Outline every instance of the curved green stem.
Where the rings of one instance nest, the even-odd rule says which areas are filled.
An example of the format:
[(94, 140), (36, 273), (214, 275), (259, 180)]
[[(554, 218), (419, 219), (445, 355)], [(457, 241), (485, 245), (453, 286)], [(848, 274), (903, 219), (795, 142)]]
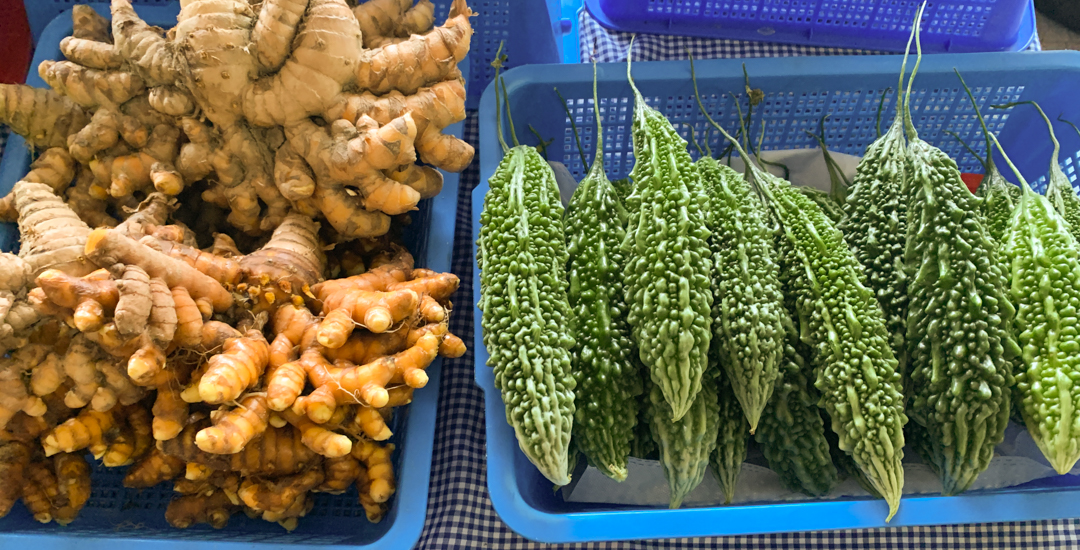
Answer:
[(987, 149), (985, 160), (982, 160), (967, 144), (960, 140), (975, 156), (981, 160), (984, 166), (985, 174), (989, 174), (992, 170), (993, 164), (993, 156), (990, 137), (990, 133), (973, 94), (960, 73), (954, 67), (954, 72), (958, 77), (965, 91), (981, 125)]
[(597, 65), (594, 59), (593, 64), (593, 96), (594, 104), (593, 106), (597, 129), (594, 141), (595, 145), (595, 158), (590, 172), (599, 166), (599, 170), (603, 171), (604, 133), (603, 135), (602, 119), (598, 97), (598, 90)]
[(905, 130), (909, 139), (913, 140), (918, 139), (918, 134), (911, 120), (910, 107), (910, 97), (913, 83), (920, 64), (922, 55), (921, 48), (920, 31), (922, 15), (928, 1), (924, 0), (917, 13), (905, 52), (900, 79), (900, 85), (902, 90), (904, 73), (906, 69), (906, 65), (908, 54), (912, 40), (914, 39), (916, 45), (917, 51), (916, 63), (908, 83), (903, 102)]
[(585, 153), (578, 133), (573, 115), (564, 97), (562, 96), (557, 87), (553, 87), (555, 92), (559, 98), (563, 106), (570, 123), (582, 164), (583, 171), (588, 171), (589, 166), (587, 162)]
[(968, 144), (956, 133), (950, 130), (945, 130), (945, 132), (954, 138), (958, 142), (984, 166), (985, 174), (989, 174), (989, 168), (985, 159)]
[(1051, 157), (1051, 169), (1058, 165), (1060, 148), (1060, 144), (1052, 127), (1052, 123), (1040, 106), (1034, 101), (1024, 101), (1020, 102), (1014, 102), (998, 105), (992, 105), (992, 108), (1003, 109), (1012, 107), (1023, 104), (1030, 104), (1036, 108), (1046, 124), (1053, 144), (1053, 149)]
[[(878, 107), (876, 115), (876, 137), (880, 138), (882, 135), (880, 124), (883, 113), (884, 101), (886, 96), (891, 89), (892, 88), (886, 88), (882, 93), (880, 98)], [(822, 133), (824, 134), (823, 128)], [(904, 70), (904, 67), (901, 68)], [(901, 77), (902, 80), (902, 74)]]
[[(503, 131), (503, 124), (501, 119), (499, 89), (500, 73), (505, 56), (501, 54), (505, 42), (501, 41), (495, 57), (491, 64), (495, 69), (495, 89), (497, 132), (498, 141), (501, 145), (504, 153), (510, 150), (504, 138)], [(509, 110), (508, 104), (506, 109)]]

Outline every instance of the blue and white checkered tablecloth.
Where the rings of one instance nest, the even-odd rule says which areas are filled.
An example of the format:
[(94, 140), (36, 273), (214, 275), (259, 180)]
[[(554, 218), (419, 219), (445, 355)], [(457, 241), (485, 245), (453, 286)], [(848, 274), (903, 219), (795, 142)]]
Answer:
[[(496, 515), (487, 493), (483, 394), (474, 383), (472, 347), (463, 358), (444, 362), (427, 519), (417, 550), (479, 549), (520, 550), (548, 548), (621, 550), (700, 549), (791, 550), (951, 549), (970, 550), (1080, 548), (1080, 519), (1072, 520), (856, 530), (778, 534), (758, 536), (595, 543), (572, 545), (549, 545), (533, 543), (513, 533)], [(870, 52), (720, 40), (705, 40), (639, 35), (635, 44), (635, 59), (670, 59), (684, 56), (686, 46), (698, 57), (745, 57), (860, 54)], [(471, 345), (474, 327), (472, 320), (471, 194), (479, 179), (477, 161), (462, 173), (452, 269), (463, 281), (457, 295), (450, 328)], [(590, 52), (596, 43), (599, 61), (624, 61), (630, 34), (608, 32), (584, 12), (581, 16), (581, 42)], [(477, 113), (471, 113), (466, 123), (465, 138), (474, 145), (478, 144)]]

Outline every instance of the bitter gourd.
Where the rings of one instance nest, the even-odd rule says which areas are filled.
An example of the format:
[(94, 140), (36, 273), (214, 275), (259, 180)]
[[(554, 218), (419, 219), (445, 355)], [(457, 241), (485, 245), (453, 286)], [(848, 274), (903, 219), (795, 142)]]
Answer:
[[(832, 420), (832, 429), (838, 433), (840, 449), (849, 453), (889, 504), (888, 521), (898, 509), (903, 483), (903, 426), (906, 422), (896, 361), (889, 345), (884, 316), (872, 293), (861, 282), (861, 268), (838, 231), (817, 205), (796, 190), (790, 183), (768, 173), (748, 162), (753, 180), (796, 257), (791, 263), (806, 274), (800, 288), (796, 289), (796, 306), (805, 337), (814, 350), (815, 385), (822, 395), (822, 401)], [(735, 140), (715, 122), (710, 122), (730, 140)], [(736, 144), (742, 157), (747, 160), (749, 155)]]
[(767, 214), (760, 200), (740, 174), (728, 166), (719, 163), (706, 152), (696, 163), (711, 200), (711, 207), (706, 218), (710, 233), (709, 242), (715, 266), (712, 278), (714, 299), (712, 312), (713, 344), (725, 377), (748, 421), (750, 434), (756, 430), (761, 414), (773, 391), (779, 372), (784, 336), (781, 320), (784, 310), (772, 244), (772, 232), (766, 224)]
[(1000, 107), (1011, 107), (1022, 104), (1030, 104), (1036, 108), (1046, 124), (1053, 144), (1045, 192), (1045, 196), (1067, 223), (1074, 238), (1080, 239), (1080, 197), (1059, 165), (1060, 144), (1057, 139), (1050, 120), (1038, 104), (1033, 101), (1024, 101), (1005, 104)]
[(1017, 307), (1016, 322), (1025, 367), (1016, 374), (1016, 387), (1022, 415), (1029, 432), (1054, 469), (1061, 474), (1069, 472), (1080, 457), (1080, 391), (1075, 387), (1080, 375), (1080, 337), (1077, 320), (1080, 303), (1080, 245), (1070, 231), (1070, 226), (1049, 199), (1034, 193), (1006, 155), (1006, 160), (1020, 181), (1023, 194), (1006, 236), (1006, 251), (1012, 270), (1011, 296)]
[(707, 365), (711, 334), (711, 310), (713, 299), (710, 286), (713, 267), (708, 243), (709, 233), (704, 220), (709, 201), (683, 139), (662, 114), (648, 106), (633, 82), (628, 59), (627, 74), (635, 97), (632, 130), (635, 164), (630, 174), (634, 186), (626, 205), (631, 214), (622, 249), (628, 261), (624, 279), (629, 312), (628, 318), (641, 359), (649, 369), (652, 381), (663, 394), (671, 410), (671, 420), (678, 420), (690, 409), (701, 386), (702, 375)]
[(905, 192), (909, 219), (904, 259), (908, 276), (909, 313), (906, 337), (909, 351), (909, 415), (918, 426), (912, 427), (917, 450), (940, 477), (946, 496), (963, 492), (989, 464), (995, 446), (1002, 441), (1009, 416), (1013, 353), (1017, 349), (1008, 329), (1014, 312), (1005, 293), (1005, 279), (993, 240), (983, 224), (980, 201), (963, 183), (957, 164), (942, 151), (919, 138), (910, 116), (910, 92), (922, 57), (916, 25), (916, 43), (919, 57), (907, 86), (903, 107), (908, 146), (910, 178)]
[(685, 414), (678, 420), (672, 420), (668, 412), (669, 406), (659, 385), (652, 385), (650, 393), (650, 429), (652, 437), (659, 449), (660, 462), (670, 489), (670, 509), (678, 508), (686, 496), (701, 483), (717, 441), (719, 418), (719, 405), (716, 387), (712, 376), (706, 375), (701, 378), (701, 388)]
[(717, 420), (718, 424), (716, 445), (710, 456), (710, 466), (724, 495), (724, 504), (730, 504), (734, 496), (742, 464), (746, 460), (749, 434), (749, 426), (743, 410), (725, 373), (716, 368), (705, 375), (713, 375), (717, 389), (718, 409)]
[(571, 373), (570, 349), (573, 345), (573, 316), (567, 297), (566, 267), (568, 259), (563, 221), (563, 210), (553, 170), (534, 147), (519, 145), (509, 149), (502, 137), (502, 124), (497, 112), (499, 138), (504, 150), (504, 157), (489, 181), (490, 189), (485, 197), (476, 257), (481, 271), (481, 299), (483, 341), (490, 355), (488, 365), (494, 367), (495, 385), (500, 391), (506, 408), (507, 421), (514, 429), (522, 451), (550, 481), (558, 485), (569, 484), (568, 451), (574, 416), (574, 379)]
[(566, 213), (566, 227), (570, 260), (568, 268), (569, 282), (568, 298), (577, 322), (576, 343), (572, 351), (572, 366), (576, 383), (574, 442), (592, 466), (616, 481), (624, 481), (627, 475), (626, 466), (638, 413), (637, 396), (642, 393), (641, 368), (632, 343), (621, 279), (625, 262), (620, 248), (628, 215), (604, 171), (601, 115), (596, 90), (594, 64), (594, 106), (597, 124), (596, 155), (592, 166), (571, 197)]
[(810, 371), (799, 349), (802, 345), (793, 324), (789, 318), (784, 318), (786, 336), (781, 379), (763, 414), (755, 438), (771, 469), (778, 474), (785, 487), (813, 496), (823, 496), (829, 493), (839, 481), (837, 469), (833, 462), (823, 420), (819, 412), (817, 391), (808, 383), (807, 375)]
[[(908, 298), (907, 293), (907, 280), (903, 262), (907, 222), (907, 206), (904, 191), (907, 156), (902, 113), (898, 109), (894, 120), (886, 133), (868, 146), (856, 169), (853, 186), (843, 207), (844, 216), (838, 226), (851, 250), (864, 269), (867, 285), (874, 293), (885, 315), (891, 345), (901, 373), (906, 372), (906, 355), (905, 339)], [(903, 78), (906, 68), (906, 62), (901, 69), (898, 96), (902, 91)]]

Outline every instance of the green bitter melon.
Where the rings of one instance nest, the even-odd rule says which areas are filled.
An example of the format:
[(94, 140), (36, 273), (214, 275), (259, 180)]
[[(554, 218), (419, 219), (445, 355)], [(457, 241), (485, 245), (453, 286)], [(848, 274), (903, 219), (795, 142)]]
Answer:
[(688, 410), (679, 420), (671, 420), (667, 413), (669, 406), (659, 386), (652, 385), (650, 393), (650, 429), (653, 440), (657, 443), (661, 465), (670, 488), (670, 508), (674, 509), (680, 507), (684, 498), (701, 483), (717, 441), (719, 418), (719, 404), (715, 382), (712, 376), (704, 375), (701, 381), (701, 388)]
[(573, 314), (567, 298), (566, 266), (568, 259), (563, 221), (563, 210), (553, 170), (534, 147), (519, 145), (510, 150), (502, 137), (502, 124), (497, 113), (499, 138), (504, 150), (504, 157), (489, 181), (490, 189), (485, 197), (477, 248), (477, 261), (481, 271), (481, 300), (483, 339), (490, 356), (488, 365), (494, 367), (495, 385), (500, 390), (506, 409), (507, 421), (513, 427), (522, 451), (548, 479), (557, 485), (569, 484), (568, 455), (575, 408), (570, 350), (573, 345)]

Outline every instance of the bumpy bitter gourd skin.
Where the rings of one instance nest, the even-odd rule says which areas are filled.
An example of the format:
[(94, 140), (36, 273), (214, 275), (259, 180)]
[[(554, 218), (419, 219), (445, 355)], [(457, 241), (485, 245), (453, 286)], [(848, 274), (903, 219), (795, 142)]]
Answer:
[(749, 426), (742, 408), (726, 375), (718, 369), (711, 369), (705, 376), (713, 376), (717, 389), (718, 411), (717, 420), (718, 424), (716, 445), (710, 456), (710, 465), (724, 495), (724, 504), (730, 504), (734, 497), (742, 465), (746, 458), (749, 435)]
[(642, 368), (631, 340), (631, 331), (626, 319), (627, 310), (623, 293), (622, 274), (625, 262), (620, 246), (625, 234), (627, 213), (620, 203), (615, 189), (605, 176), (602, 161), (603, 147), (598, 145), (596, 158), (589, 172), (573, 194), (566, 212), (566, 230), (570, 260), (568, 268), (569, 283), (568, 296), (577, 324), (576, 343), (572, 351), (572, 367), (576, 382), (574, 443), (594, 467), (617, 481), (624, 481), (627, 475), (626, 466), (638, 416), (638, 397), (642, 392)]
[(702, 482), (710, 457), (717, 444), (719, 413), (718, 397), (715, 382), (708, 373), (701, 379), (701, 388), (687, 412), (678, 420), (672, 420), (667, 413), (669, 407), (659, 386), (653, 385), (649, 395), (652, 412), (650, 416), (650, 431), (659, 448), (660, 463), (670, 488), (670, 509), (678, 508), (686, 496)]
[(1016, 392), (1025, 424), (1036, 443), (1058, 473), (1068, 473), (1080, 457), (1080, 391), (1076, 387), (1080, 374), (1080, 338), (1077, 320), (1080, 303), (1080, 247), (1070, 231), (1069, 225), (1047, 198), (1038, 195), (1029, 189), (1025, 190), (1006, 236), (1005, 250), (1013, 272), (1010, 296), (1016, 306), (1016, 325), (1023, 356), (1023, 369), (1016, 373)]
[(756, 430), (762, 411), (769, 400), (778, 377), (785, 335), (781, 320), (785, 313), (773, 246), (773, 233), (766, 224), (769, 214), (742, 175), (706, 155), (697, 162), (702, 181), (710, 194), (712, 206), (707, 216), (715, 270), (713, 276), (713, 340), (726, 378), (749, 422), (750, 434)]
[(799, 349), (802, 345), (790, 319), (785, 319), (785, 326), (788, 337), (785, 342), (781, 378), (762, 416), (755, 438), (771, 469), (778, 474), (785, 487), (812, 496), (825, 496), (839, 483), (839, 475), (831, 455), (824, 422), (817, 406), (818, 396), (807, 378), (810, 369)]
[(482, 213), (477, 259), (481, 269), (481, 308), (484, 343), (490, 354), (488, 365), (494, 367), (495, 385), (501, 392), (510, 425), (514, 427), (519, 444), (525, 454), (549, 480), (558, 485), (568, 484), (568, 449), (574, 415), (574, 379), (571, 373), (570, 349), (573, 345), (573, 317), (566, 293), (566, 267), (568, 259), (563, 222), (563, 210), (553, 172), (534, 147), (518, 146), (508, 151), (492, 177)]
[(762, 173), (765, 180), (757, 183), (772, 196), (770, 207), (779, 222), (785, 243), (781, 248), (783, 283), (793, 294), (801, 339), (812, 347), (815, 383), (838, 439), (838, 447), (850, 455), (871, 484), (890, 506), (888, 521), (898, 510), (904, 475), (902, 463), (904, 441), (903, 426), (907, 421), (901, 389), (901, 376), (891, 349), (884, 315), (872, 292), (862, 284), (862, 270), (840, 233), (820, 208), (785, 181)]
[(867, 285), (874, 293), (884, 313), (893, 351), (899, 363), (900, 372), (906, 372), (906, 350), (904, 342), (908, 301), (906, 274), (903, 263), (906, 240), (907, 204), (904, 194), (904, 180), (906, 176), (906, 153), (902, 117), (898, 115), (888, 131), (868, 147), (857, 168), (853, 184), (844, 206), (844, 217), (838, 226), (846, 242), (865, 271)]
[(1046, 124), (1053, 144), (1045, 192), (1045, 196), (1069, 225), (1068, 226), (1074, 238), (1080, 239), (1080, 197), (1061, 168), (1059, 162), (1060, 145), (1053, 128), (1053, 124), (1038, 104), (1032, 101), (1031, 104), (1036, 108)]
[(641, 359), (650, 370), (651, 378), (670, 406), (672, 420), (678, 420), (690, 409), (701, 386), (702, 374), (706, 368), (711, 340), (712, 277), (713, 265), (708, 244), (709, 233), (705, 221), (709, 200), (683, 139), (662, 114), (648, 106), (636, 88), (632, 130), (635, 165), (629, 175), (634, 187), (626, 203), (631, 215), (622, 249), (628, 261), (624, 280), (629, 312), (628, 318)]
[(983, 223), (980, 200), (969, 192), (954, 161), (938, 149), (919, 139), (908, 123), (911, 180), (906, 191), (909, 220), (905, 258), (909, 280), (909, 312), (907, 332), (910, 365), (909, 412), (919, 434), (916, 447), (942, 479), (944, 495), (962, 493), (989, 464), (995, 446), (1002, 441), (1009, 416), (1013, 350), (1017, 348), (1008, 331), (1014, 312), (1005, 293), (1005, 279), (993, 240)]
[(996, 167), (990, 164), (990, 169), (977, 189), (975, 195), (983, 199), (982, 206), (985, 227), (990, 235), (999, 245), (999, 251), (1003, 247), (1005, 234), (1008, 229), (1012, 214), (1019, 199), (1019, 187), (1008, 182)]

